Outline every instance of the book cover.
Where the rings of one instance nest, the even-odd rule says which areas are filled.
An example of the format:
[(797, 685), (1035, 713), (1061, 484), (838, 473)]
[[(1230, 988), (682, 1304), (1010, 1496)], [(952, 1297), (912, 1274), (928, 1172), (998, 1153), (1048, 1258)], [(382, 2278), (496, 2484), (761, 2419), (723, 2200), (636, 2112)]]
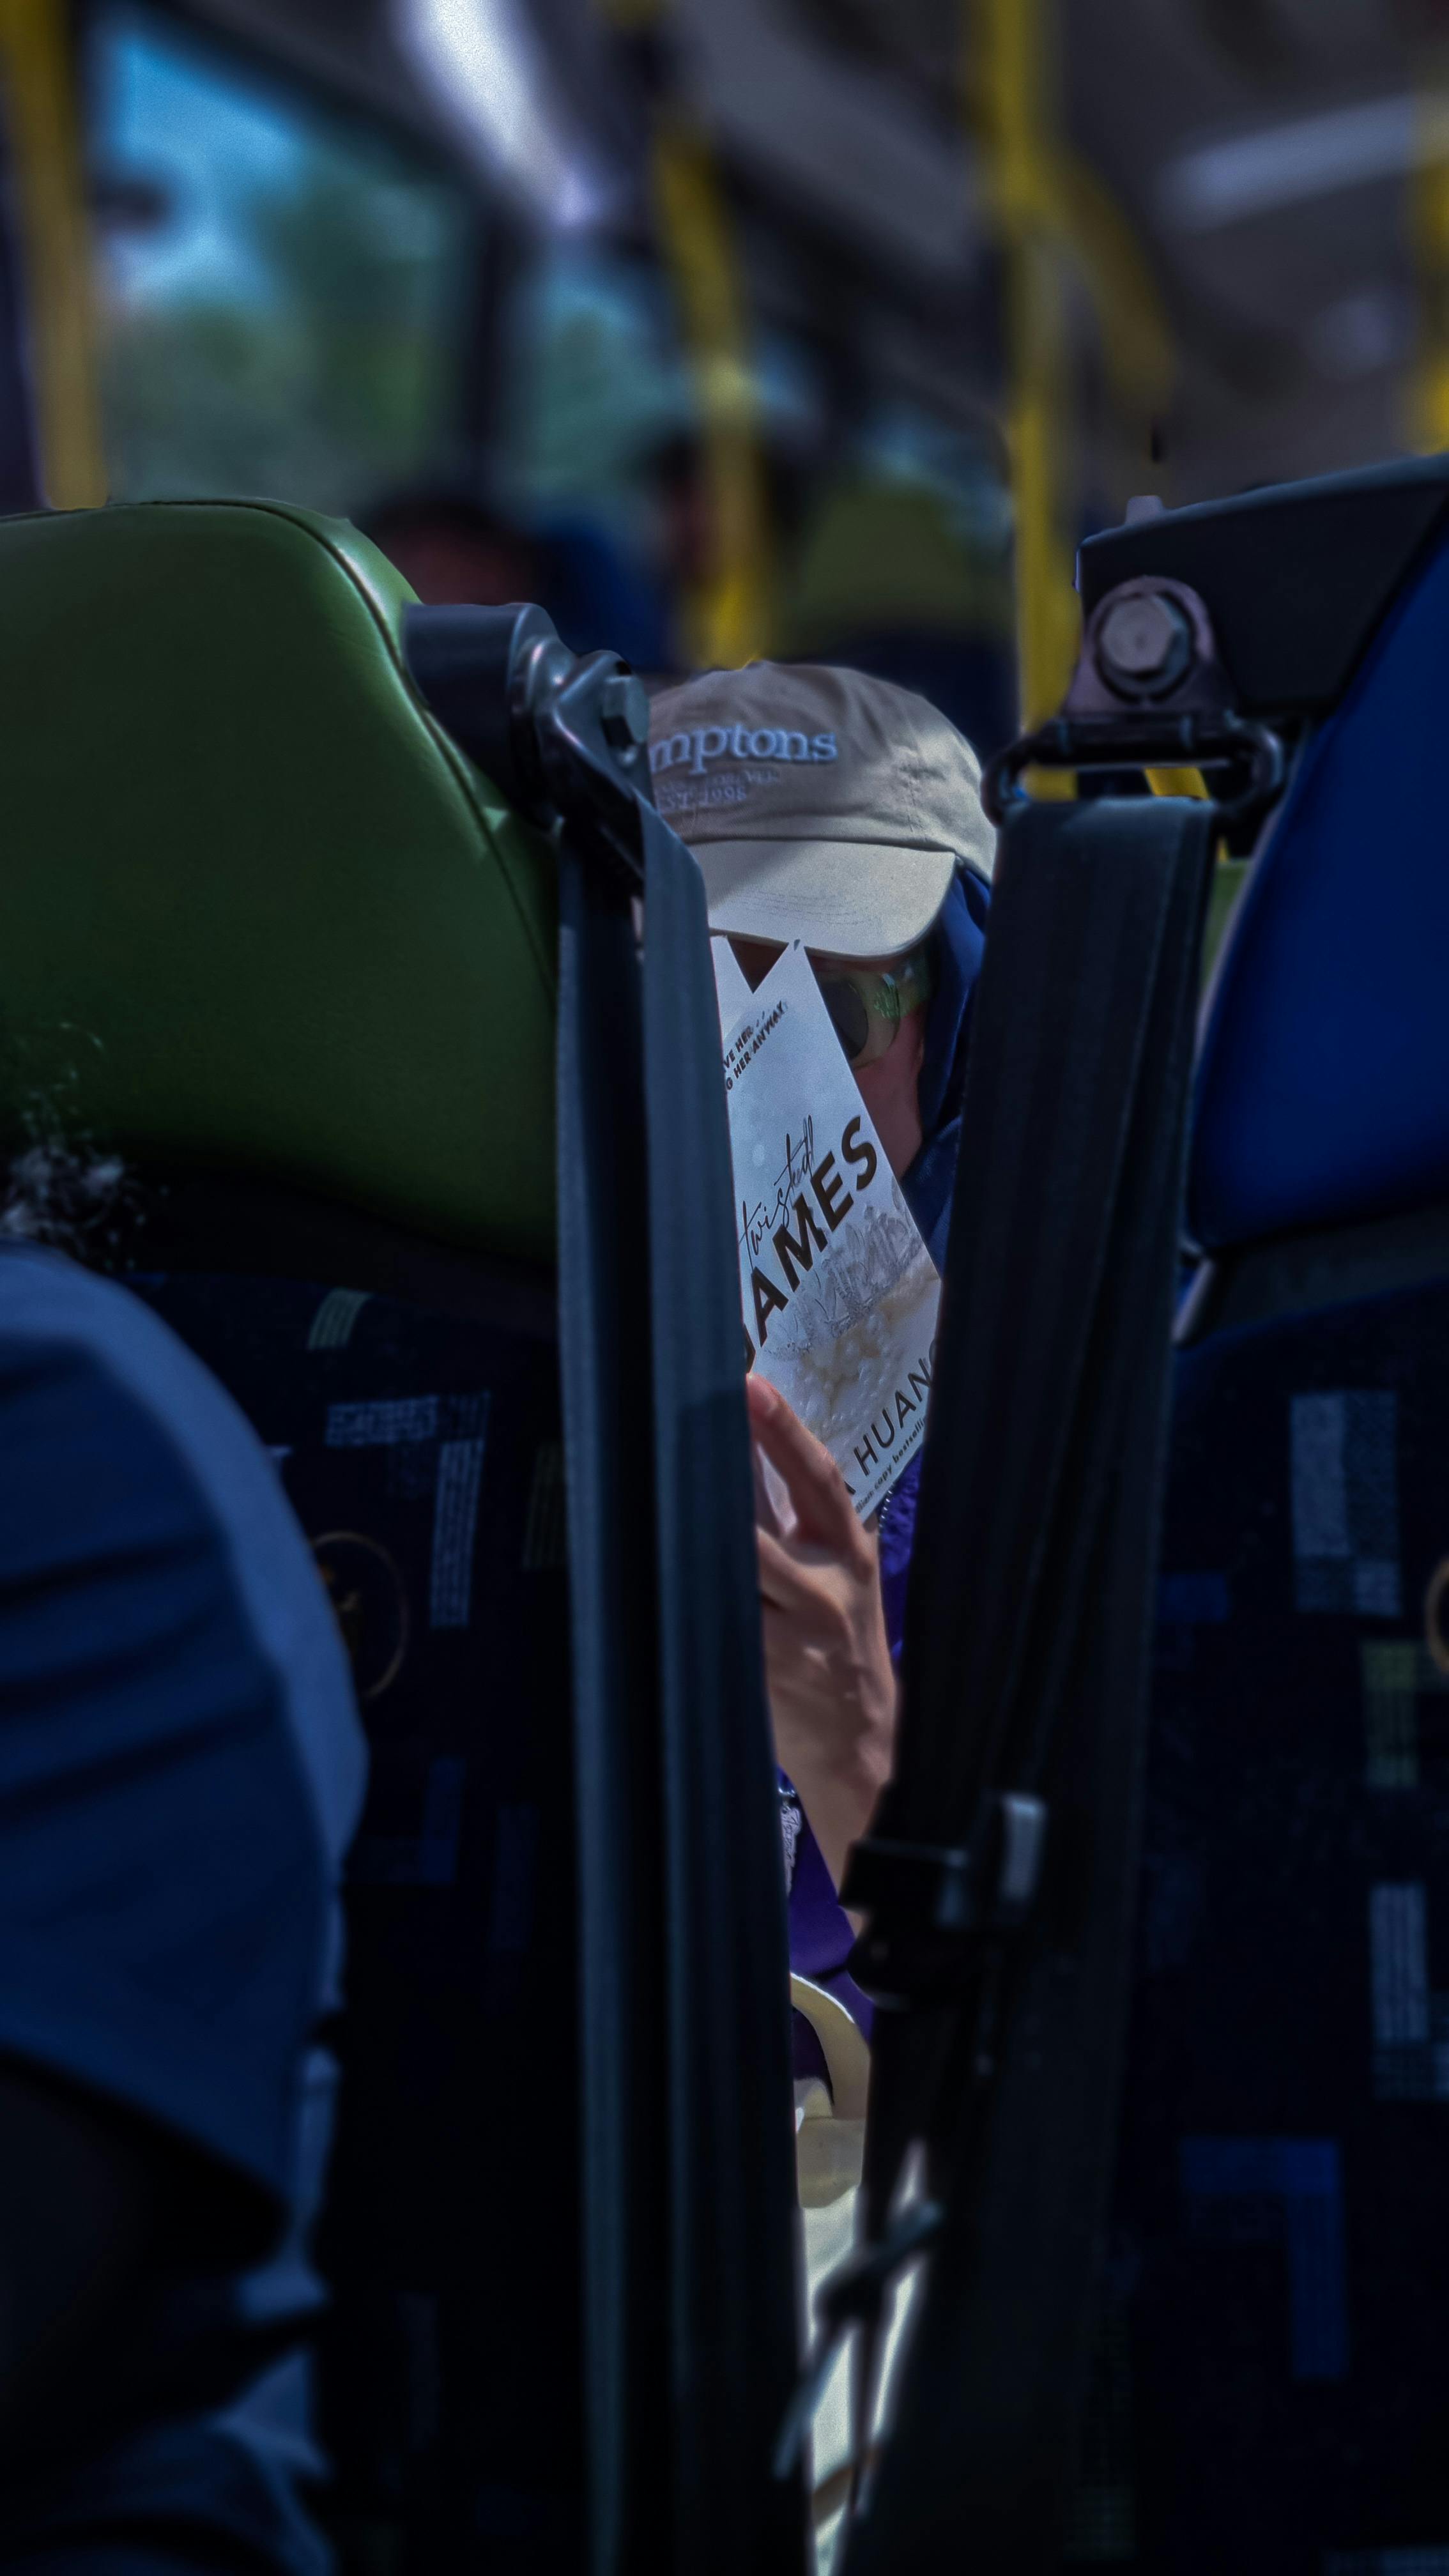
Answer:
[(769, 1379), (835, 1458), (862, 1518), (876, 1511), (924, 1436), (940, 1291), (939, 1278), (865, 1107), (802, 945), (787, 948), (723, 1035), (744, 1327), (751, 1365)]

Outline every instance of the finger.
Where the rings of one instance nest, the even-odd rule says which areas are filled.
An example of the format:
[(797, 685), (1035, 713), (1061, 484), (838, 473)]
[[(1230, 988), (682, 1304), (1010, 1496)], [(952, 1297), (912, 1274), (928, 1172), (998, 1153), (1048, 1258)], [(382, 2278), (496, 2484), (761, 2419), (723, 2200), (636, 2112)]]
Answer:
[(808, 1431), (779, 1392), (764, 1379), (753, 1373), (745, 1382), (753, 1432), (761, 1448), (787, 1484), (801, 1536), (815, 1538), (839, 1554), (854, 1553), (860, 1534), (859, 1522), (839, 1468), (824, 1445)]
[(808, 1566), (802, 1565), (793, 1546), (757, 1526), (757, 1546), (759, 1562), (759, 1582), (762, 1599), (771, 1606), (796, 1615), (814, 1603), (814, 1594)]

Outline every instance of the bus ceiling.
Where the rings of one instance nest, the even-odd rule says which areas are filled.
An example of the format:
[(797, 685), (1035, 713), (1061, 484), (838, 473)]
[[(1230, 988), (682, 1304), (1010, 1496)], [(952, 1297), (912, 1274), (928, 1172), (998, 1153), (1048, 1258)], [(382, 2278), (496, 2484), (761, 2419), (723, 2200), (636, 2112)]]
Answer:
[[(95, 152), (96, 55), (122, 26), (170, 28), (177, 43), (209, 43), (238, 70), (408, 145), (415, 221), (435, 239), (437, 338), (486, 336), (465, 419), (413, 368), (411, 430), (385, 452), (346, 451), (336, 486), (299, 495), (335, 507), (470, 442), (475, 457), (497, 440), (517, 369), (507, 294), (521, 272), (599, 254), (654, 271), (669, 302), (728, 558), (694, 608), (694, 656), (738, 660), (770, 633), (770, 526), (760, 481), (761, 357), (772, 335), (819, 358), (838, 425), (883, 400), (907, 403), (1012, 463), (1022, 700), (1029, 717), (1057, 699), (1071, 652), (1070, 564), (1077, 541), (1146, 490), (1175, 503), (1449, 439), (1449, 357), (1441, 327), (1448, 159), (1430, 85), (1400, 16), (1353, 0), (1283, 0), (1272, 11), (1206, 0), (730, 0), (316, 0), (0, 0), (0, 57), (16, 236), (0, 287), (0, 502), (86, 504), (117, 487), (93, 244), (143, 220)], [(477, 209), (477, 231), (441, 196), (446, 181)], [(293, 471), (289, 450), (250, 471)]]
[[(733, 189), (768, 217), (760, 232), (849, 255), (829, 273), (845, 308), (873, 283), (889, 298), (900, 342), (915, 329), (922, 372), (938, 375), (943, 307), (956, 315), (952, 372), (991, 392), (992, 352), (962, 318), (961, 292), (999, 238), (1001, 198), (992, 167), (1002, 30), (1013, 21), (1045, 66), (1034, 111), (1056, 162), (1056, 209), (1090, 293), (1106, 294), (1135, 355), (1152, 336), (1148, 299), (1170, 317), (1176, 383), (1163, 481), (1176, 501), (1333, 466), (1404, 445), (1404, 374), (1415, 367), (1415, 313), (1425, 294), (1425, 208), (1443, 152), (1405, 14), (1336, 0), (1258, 9), (1227, 0), (1040, 0), (1005, 13), (991, 0), (806, 0), (559, 0), (525, 10), (493, 0), (208, 0), (190, 13), (455, 139), (527, 200), (526, 156), (498, 125), (526, 109), (530, 157), (540, 164), (574, 162), (574, 190), (555, 191), (555, 216), (628, 228), (649, 221), (639, 153), (640, 105), (628, 41), (642, 29), (673, 52), (679, 93), (709, 133)], [(749, 270), (752, 293), (769, 303), (780, 260), (760, 258)], [(495, 76), (492, 128), (476, 97), (485, 62)], [(1351, 414), (1355, 458), (1338, 453)]]

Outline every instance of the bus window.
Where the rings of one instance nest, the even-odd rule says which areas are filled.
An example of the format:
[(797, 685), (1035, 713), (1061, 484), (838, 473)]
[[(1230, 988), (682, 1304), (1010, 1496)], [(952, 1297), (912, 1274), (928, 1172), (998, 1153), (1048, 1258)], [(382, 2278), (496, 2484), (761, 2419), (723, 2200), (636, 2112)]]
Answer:
[[(520, 518), (536, 527), (566, 531), (575, 544), (585, 528), (614, 551), (637, 594), (648, 591), (677, 668), (692, 661), (687, 601), (701, 579), (708, 548), (698, 463), (701, 392), (679, 323), (677, 293), (664, 264), (610, 246), (564, 239), (539, 248), (519, 278), (510, 317), (501, 464), (502, 481)], [(775, 588), (790, 548), (809, 459), (819, 440), (819, 398), (810, 357), (791, 335), (765, 324), (753, 331), (750, 405), (770, 473), (767, 486)]]
[(90, 21), (88, 144), (100, 229), (96, 279), (104, 425), (110, 488), (115, 499), (231, 492), (263, 493), (346, 515), (382, 488), (458, 471), (478, 205), (451, 175), (384, 131), (251, 70), (244, 57), (195, 37), (155, 10), (103, 6)]
[(505, 471), (515, 503), (530, 517), (585, 511), (626, 548), (647, 544), (648, 457), (660, 441), (692, 417), (690, 389), (666, 280), (657, 265), (591, 245), (566, 244), (539, 250), (522, 279), (513, 312), (505, 428)]

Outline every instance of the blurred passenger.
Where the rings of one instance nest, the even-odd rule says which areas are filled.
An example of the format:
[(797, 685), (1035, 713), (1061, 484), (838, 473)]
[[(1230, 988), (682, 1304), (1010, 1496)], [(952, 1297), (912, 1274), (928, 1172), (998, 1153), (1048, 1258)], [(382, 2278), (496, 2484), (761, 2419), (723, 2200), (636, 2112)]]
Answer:
[(783, 605), (781, 637), (788, 655), (847, 665), (921, 694), (988, 755), (1017, 731), (1015, 691), (1015, 612), (1008, 536), (974, 536), (938, 490), (910, 479), (857, 472), (832, 482), (819, 497), (797, 553)]
[[(652, 707), (656, 802), (702, 866), (712, 930), (726, 933), (752, 985), (791, 939), (803, 940), (887, 1156), (938, 1268), (944, 1260), (960, 1122), (970, 1000), (983, 952), (995, 839), (979, 800), (979, 764), (970, 745), (922, 698), (847, 670), (759, 663), (737, 672), (715, 672), (657, 697)], [(870, 2008), (843, 1972), (854, 1934), (836, 1896), (849, 1846), (865, 1831), (892, 1759), (906, 1579), (914, 1533), (919, 1453), (890, 1493), (874, 1528), (861, 1525), (835, 1462), (771, 1387), (749, 1381), (754, 1436), (786, 1482), (798, 1523), (790, 1539), (759, 1532), (766, 1666), (778, 1761), (804, 1812), (791, 1885), (791, 1966), (829, 1987), (867, 2027)], [(750, 743), (783, 733), (813, 747), (810, 759), (754, 756)], [(662, 747), (686, 736), (690, 759), (669, 760)]]
[(425, 604), (501, 605), (538, 599), (543, 570), (532, 541), (520, 528), (465, 495), (441, 488), (392, 497), (357, 518), (360, 529), (376, 544)]
[(321, 2032), (338, 1999), (340, 1859), (360, 1807), (364, 1757), (346, 1659), (313, 1562), (268, 1455), (229, 1398), (145, 1306), (53, 1247), (103, 1215), (116, 1175), (37, 1150), (23, 1160), (0, 1222), (0, 1409), (6, 1468), (0, 1494), (0, 2564), (37, 2576), (204, 2576), (237, 2570), (315, 2576), (329, 2563), (301, 2499), (322, 2466), (310, 2447), (304, 2342), (320, 2302), (304, 2241), (325, 2168), (333, 2075)]
[[(707, 452), (698, 433), (681, 429), (647, 452), (645, 468), (653, 498), (659, 558), (670, 579), (681, 588), (693, 588), (708, 578), (715, 568), (714, 525)], [(789, 564), (802, 531), (809, 494), (808, 468), (802, 451), (769, 426), (762, 435), (759, 449), (770, 540), (777, 560)]]
[[(655, 563), (661, 591), (669, 603), (672, 656), (675, 669), (687, 669), (691, 659), (688, 640), (692, 607), (719, 572), (715, 507), (706, 448), (695, 430), (678, 430), (649, 450), (642, 461), (650, 498)], [(791, 588), (810, 490), (808, 466), (803, 452), (774, 425), (766, 425), (760, 443), (767, 560), (763, 569), (770, 588), (785, 595)]]
[(463, 494), (439, 488), (393, 497), (360, 516), (357, 525), (375, 542), (426, 605), (534, 602), (544, 608), (574, 653), (611, 649), (644, 673), (663, 671), (668, 659), (667, 626), (661, 603), (604, 531), (578, 515), (553, 518), (530, 530)]

